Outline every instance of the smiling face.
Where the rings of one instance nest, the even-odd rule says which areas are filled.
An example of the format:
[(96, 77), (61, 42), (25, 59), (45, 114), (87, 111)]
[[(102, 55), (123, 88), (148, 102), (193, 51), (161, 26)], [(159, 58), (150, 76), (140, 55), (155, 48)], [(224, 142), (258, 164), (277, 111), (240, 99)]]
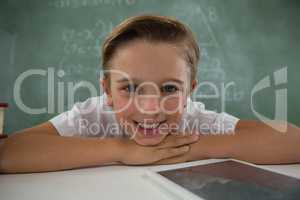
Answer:
[(118, 48), (110, 64), (110, 80), (104, 79), (102, 83), (108, 98), (108, 105), (112, 106), (117, 120), (126, 133), (130, 135), (138, 144), (145, 145), (155, 145), (159, 143), (174, 129), (178, 128), (179, 123), (190, 91), (189, 87), (195, 88), (196, 80), (190, 81), (190, 70), (183, 58), (179, 47), (173, 44), (161, 42), (151, 42), (143, 40), (135, 40)]

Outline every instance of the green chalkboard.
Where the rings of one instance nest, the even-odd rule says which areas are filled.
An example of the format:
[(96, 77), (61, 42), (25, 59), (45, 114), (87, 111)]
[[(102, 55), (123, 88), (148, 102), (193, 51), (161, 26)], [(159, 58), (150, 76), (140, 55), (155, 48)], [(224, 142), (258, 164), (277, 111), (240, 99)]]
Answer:
[[(202, 88), (197, 92), (198, 100), (203, 101), (208, 109), (219, 111), (225, 111), (240, 118), (256, 118), (263, 116), (273, 119), (277, 115), (276, 106), (279, 102), (283, 112), (286, 104), (288, 121), (300, 126), (299, 86), (300, 19), (300, 2), (296, 0), (230, 0), (226, 1), (214, 0), (167, 0), (163, 1), (155, 0), (36, 0), (2, 0), (0, 4), (0, 101), (8, 102), (10, 106), (6, 114), (6, 132), (10, 133), (23, 128), (29, 127), (44, 121), (71, 107), (74, 102), (83, 100), (92, 94), (84, 87), (94, 87), (97, 95), (101, 94), (98, 82), (101, 59), (99, 50), (104, 38), (112, 29), (116, 25), (129, 16), (148, 13), (173, 16), (188, 24), (195, 33), (202, 50), (201, 60), (198, 77)], [(73, 99), (67, 98), (70, 86), (78, 86)], [(20, 100), (26, 107), (38, 109), (31, 114), (20, 104)], [(30, 72), (36, 74), (22, 80)], [(208, 82), (213, 83), (217, 87), (212, 87)], [(49, 74), (53, 75), (53, 79), (49, 80)], [(263, 88), (256, 88), (257, 83)], [(19, 88), (21, 95), (16, 95)], [(266, 82), (258, 82), (264, 78)]]

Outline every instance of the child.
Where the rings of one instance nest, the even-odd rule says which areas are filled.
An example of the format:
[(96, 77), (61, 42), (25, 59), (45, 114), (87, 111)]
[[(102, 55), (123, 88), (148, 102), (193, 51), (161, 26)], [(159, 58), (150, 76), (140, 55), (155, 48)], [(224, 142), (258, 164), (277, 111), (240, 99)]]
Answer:
[(105, 92), (101, 97), (91, 97), (84, 102), (75, 104), (72, 109), (57, 116), (49, 121), (35, 127), (24, 130), (0, 141), (0, 171), (5, 173), (51, 171), (109, 164), (141, 165), (150, 164), (168, 164), (210, 158), (233, 158), (259, 164), (292, 163), (300, 162), (300, 133), (299, 128), (289, 124), (286, 133), (280, 133), (258, 121), (240, 120), (228, 114), (206, 111), (201, 103), (191, 101), (189, 97), (197, 86), (196, 76), (199, 57), (199, 49), (191, 31), (183, 24), (172, 18), (160, 16), (137, 16), (126, 20), (114, 29), (104, 42), (102, 53), (104, 76), (101, 82)]

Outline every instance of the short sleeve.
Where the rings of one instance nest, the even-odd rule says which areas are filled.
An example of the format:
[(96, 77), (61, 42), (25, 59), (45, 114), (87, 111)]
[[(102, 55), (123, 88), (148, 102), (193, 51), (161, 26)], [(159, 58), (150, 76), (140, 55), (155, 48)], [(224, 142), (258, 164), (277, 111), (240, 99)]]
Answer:
[(224, 112), (219, 113), (212, 111), (206, 110), (204, 104), (200, 102), (193, 102), (189, 99), (187, 109), (182, 119), (181, 125), (184, 130), (190, 132), (196, 132), (194, 131), (200, 132), (203, 134), (229, 134), (234, 133), (237, 124), (239, 120), (238, 118), (234, 116)]
[(77, 103), (69, 110), (60, 114), (57, 116), (49, 120), (53, 125), (61, 136), (99, 136), (100, 132), (99, 128), (94, 132), (95, 127), (100, 127), (101, 123), (101, 108), (103, 104), (103, 98), (97, 97), (92, 97), (83, 102)]
[(61, 136), (72, 136), (77, 135), (79, 134), (77, 130), (75, 128), (75, 118), (79, 118), (81, 116), (76, 116), (76, 114), (72, 109), (69, 111), (64, 112), (49, 120), (56, 129)]

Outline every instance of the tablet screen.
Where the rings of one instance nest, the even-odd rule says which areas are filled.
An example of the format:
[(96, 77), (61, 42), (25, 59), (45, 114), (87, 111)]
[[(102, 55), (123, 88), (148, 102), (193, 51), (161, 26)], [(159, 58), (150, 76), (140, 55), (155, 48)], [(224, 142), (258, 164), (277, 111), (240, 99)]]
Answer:
[(223, 199), (238, 200), (244, 200), (248, 199), (263, 200), (269, 199), (292, 200), (300, 200), (300, 180), (296, 178), (291, 177), (276, 173), (248, 165), (233, 161), (226, 161), (217, 163), (195, 166), (186, 168), (157, 172), (161, 175), (181, 186), (204, 199), (211, 200)]

